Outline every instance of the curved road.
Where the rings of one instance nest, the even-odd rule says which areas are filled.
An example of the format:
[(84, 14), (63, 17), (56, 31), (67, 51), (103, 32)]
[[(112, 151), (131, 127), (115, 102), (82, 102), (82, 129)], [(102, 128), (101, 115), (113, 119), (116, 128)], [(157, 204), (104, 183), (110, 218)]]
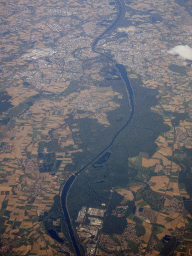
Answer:
[(105, 148), (89, 162), (81, 169), (78, 171), (67, 180), (62, 191), (61, 197), (61, 201), (65, 219), (66, 221), (73, 245), (75, 249), (76, 253), (77, 256), (81, 256), (78, 243), (74, 234), (74, 233), (69, 215), (67, 207), (67, 198), (68, 192), (76, 177), (99, 157), (108, 149), (109, 149), (117, 137), (124, 129), (130, 122), (132, 120), (134, 113), (134, 108), (133, 93), (128, 77), (126, 70), (124, 66), (124, 65), (118, 63), (114, 60), (108, 56), (103, 53), (100, 52), (95, 49), (98, 43), (102, 38), (104, 35), (111, 31), (124, 16), (125, 11), (124, 4), (123, 0), (116, 0), (117, 5), (119, 10), (117, 16), (115, 20), (100, 36), (96, 38), (92, 46), (93, 53), (94, 52), (104, 56), (109, 59), (115, 63), (115, 67), (120, 74), (124, 82), (127, 89), (128, 97), (130, 101), (131, 108), (131, 112), (127, 122), (122, 127), (114, 136), (111, 141), (109, 145)]

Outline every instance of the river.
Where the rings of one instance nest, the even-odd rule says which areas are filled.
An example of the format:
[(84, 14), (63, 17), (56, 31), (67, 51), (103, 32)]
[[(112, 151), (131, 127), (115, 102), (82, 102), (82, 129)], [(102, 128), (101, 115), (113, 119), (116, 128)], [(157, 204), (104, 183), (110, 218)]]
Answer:
[(82, 168), (79, 170), (67, 180), (63, 188), (61, 196), (61, 201), (64, 214), (65, 220), (67, 224), (70, 236), (74, 246), (76, 253), (77, 256), (81, 256), (80, 250), (72, 226), (69, 214), (67, 207), (67, 198), (68, 192), (73, 183), (78, 175), (91, 164), (99, 157), (109, 149), (117, 137), (124, 129), (130, 122), (132, 120), (134, 113), (134, 106), (133, 93), (129, 80), (126, 70), (124, 66), (124, 65), (118, 63), (110, 57), (96, 50), (97, 43), (102, 39), (104, 35), (108, 33), (113, 29), (114, 29), (120, 20), (124, 18), (125, 11), (124, 4), (123, 0), (116, 0), (116, 1), (118, 8), (118, 13), (116, 18), (112, 24), (100, 35), (96, 38), (92, 46), (92, 51), (99, 54), (104, 56), (114, 62), (115, 67), (123, 80), (127, 89), (128, 96), (128, 100), (130, 101), (131, 108), (131, 112), (127, 121), (118, 131), (114, 136), (111, 141), (109, 145), (108, 145), (97, 155), (89, 162)]

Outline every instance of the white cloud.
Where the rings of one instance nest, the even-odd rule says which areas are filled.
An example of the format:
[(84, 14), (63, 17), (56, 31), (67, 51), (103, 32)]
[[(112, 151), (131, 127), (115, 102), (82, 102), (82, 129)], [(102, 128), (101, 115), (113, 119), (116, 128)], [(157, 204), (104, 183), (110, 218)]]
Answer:
[(174, 55), (178, 55), (184, 59), (188, 60), (192, 60), (192, 48), (187, 45), (179, 45), (169, 50), (168, 53)]

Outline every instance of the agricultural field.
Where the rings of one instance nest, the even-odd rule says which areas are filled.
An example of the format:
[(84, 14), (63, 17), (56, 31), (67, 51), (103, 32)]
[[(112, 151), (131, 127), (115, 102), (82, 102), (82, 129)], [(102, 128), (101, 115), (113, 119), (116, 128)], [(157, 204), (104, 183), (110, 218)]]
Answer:
[[(176, 255), (188, 256), (192, 246), (192, 174), (191, 170), (192, 156), (192, 88), (191, 55), (183, 55), (180, 50), (191, 51), (192, 14), (190, 1), (170, 0), (137, 0), (133, 1), (121, 0), (79, 1), (81, 0), (45, 1), (4, 1), (0, 3), (1, 18), (0, 77), (0, 255), (71, 255), (75, 255), (75, 250), (63, 212), (63, 202), (61, 197), (64, 186), (71, 176), (75, 179), (68, 192), (65, 204), (69, 214), (72, 227), (82, 255), (169, 255), (175, 251)], [(132, 92), (128, 88), (117, 64), (124, 67)]]

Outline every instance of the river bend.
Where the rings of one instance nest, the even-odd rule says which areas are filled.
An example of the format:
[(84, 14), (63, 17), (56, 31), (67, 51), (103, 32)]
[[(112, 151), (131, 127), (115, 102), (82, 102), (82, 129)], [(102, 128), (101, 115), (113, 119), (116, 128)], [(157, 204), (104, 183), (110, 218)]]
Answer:
[(108, 145), (97, 155), (89, 162), (82, 168), (79, 170), (73, 175), (69, 177), (64, 186), (62, 191), (61, 198), (62, 207), (64, 214), (65, 220), (67, 224), (69, 233), (75, 250), (77, 256), (81, 256), (81, 255), (78, 243), (75, 236), (72, 225), (67, 207), (67, 198), (68, 192), (73, 183), (78, 175), (91, 164), (107, 150), (109, 149), (117, 137), (124, 129), (129, 124), (133, 117), (134, 113), (134, 106), (133, 93), (129, 80), (126, 70), (124, 66), (124, 65), (118, 63), (110, 57), (105, 54), (100, 52), (95, 49), (98, 43), (103, 37), (105, 35), (115, 28), (115, 27), (118, 23), (124, 16), (124, 4), (123, 0), (116, 0), (116, 2), (118, 6), (118, 12), (117, 16), (115, 20), (102, 34), (97, 37), (92, 45), (92, 51), (99, 54), (104, 56), (110, 60), (114, 62), (116, 68), (124, 82), (127, 89), (128, 95), (128, 99), (130, 102), (131, 108), (131, 112), (126, 123), (121, 127), (113, 137), (109, 145)]

